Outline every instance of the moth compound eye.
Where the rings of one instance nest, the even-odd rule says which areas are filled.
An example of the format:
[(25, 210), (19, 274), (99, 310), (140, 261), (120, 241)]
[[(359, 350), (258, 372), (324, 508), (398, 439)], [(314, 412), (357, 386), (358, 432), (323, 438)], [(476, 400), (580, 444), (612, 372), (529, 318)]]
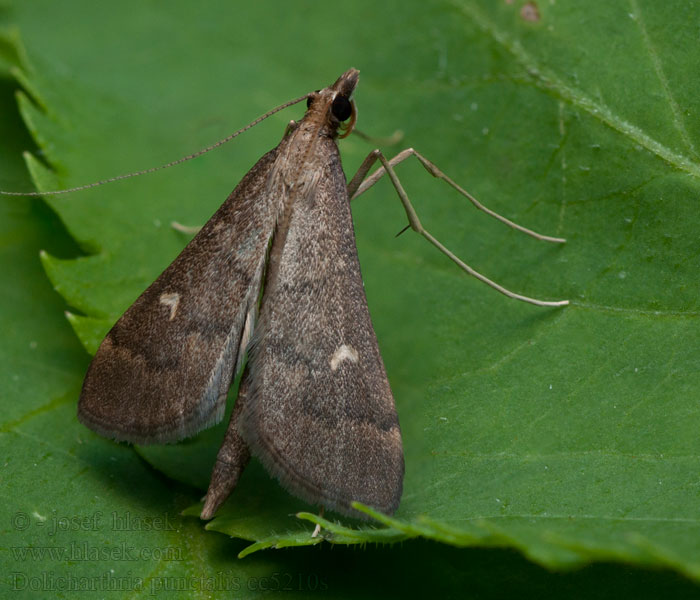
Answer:
[(352, 112), (352, 106), (350, 101), (346, 96), (337, 95), (333, 101), (331, 110), (333, 115), (337, 120), (342, 122), (346, 120), (351, 116)]

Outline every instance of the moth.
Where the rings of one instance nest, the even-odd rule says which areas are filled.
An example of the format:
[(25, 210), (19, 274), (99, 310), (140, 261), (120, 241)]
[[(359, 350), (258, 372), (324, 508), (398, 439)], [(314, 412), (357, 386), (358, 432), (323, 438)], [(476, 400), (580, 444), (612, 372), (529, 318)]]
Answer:
[(180, 254), (120, 318), (102, 342), (86, 374), (78, 406), (79, 421), (104, 436), (138, 444), (176, 442), (222, 420), (229, 386), (244, 365), (239, 391), (225, 438), (219, 450), (201, 516), (210, 519), (235, 487), (252, 454), (295, 496), (349, 516), (364, 516), (350, 506), (354, 500), (391, 515), (397, 509), (402, 493), (404, 462), (399, 421), (368, 310), (355, 243), (349, 200), (378, 179), (377, 172), (363, 182), (373, 161), (379, 160), (397, 188), (413, 226), (464, 268), (470, 269), (423, 230), (391, 167), (412, 152), (429, 169), (431, 164), (411, 149), (390, 162), (375, 150), (349, 184), (345, 180), (336, 139), (353, 128), (356, 113), (352, 96), (360, 73), (351, 68), (330, 86), (307, 95), (307, 110), (301, 122), (290, 124), (282, 141), (255, 164), (219, 209)]
[(351, 68), (332, 85), (309, 96), (306, 116), (288, 132), (279, 145), (261, 158), (177, 258), (119, 319), (99, 347), (85, 378), (77, 410), (80, 421), (103, 436), (139, 444), (176, 442), (222, 420), (229, 387), (248, 350), (249, 356), (229, 426), (217, 458), (202, 516), (211, 517), (235, 486), (252, 453), (293, 494), (313, 504), (359, 516), (349, 505), (353, 499), (393, 514), (401, 498), (404, 467), (401, 434), (394, 403), (367, 306), (356, 248), (346, 183), (335, 139), (342, 123), (354, 114), (351, 97), (360, 73)]

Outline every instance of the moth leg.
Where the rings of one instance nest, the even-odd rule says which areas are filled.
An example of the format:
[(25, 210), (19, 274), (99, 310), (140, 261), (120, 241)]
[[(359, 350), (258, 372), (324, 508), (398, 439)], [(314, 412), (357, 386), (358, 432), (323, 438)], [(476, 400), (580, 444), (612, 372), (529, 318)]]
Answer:
[(283, 134), (283, 139), (285, 138), (292, 132), (296, 129), (298, 125), (297, 121), (293, 120), (290, 120), (287, 125)]
[[(313, 532), (311, 536), (312, 538), (316, 538), (319, 534), (321, 530), (321, 526), (320, 524), (316, 524), (316, 525)], [(323, 517), (324, 513), (324, 508), (322, 505), (319, 512), (319, 517)]]
[[(363, 185), (369, 171), (381, 154), (380, 150), (376, 149), (367, 155), (353, 177), (347, 185), (348, 197), (353, 200), (379, 180), (385, 172), (381, 166), (367, 181), (372, 181), (367, 185)], [(405, 151), (391, 159), (396, 165), (407, 157), (397, 160)], [(361, 191), (358, 190), (362, 187)]]
[[(443, 179), (469, 199), (476, 207), (512, 227), (542, 240), (563, 243), (565, 239), (543, 236), (516, 224), (486, 208), (432, 164), (410, 147), (400, 153), (389, 162), (380, 151), (375, 150), (366, 158), (348, 185), (348, 192), (351, 200), (360, 195), (380, 179), (384, 174), (388, 175), (397, 192), (406, 212), (411, 229), (420, 234), (465, 271), (489, 286), (510, 298), (536, 305), (554, 307), (569, 305), (569, 300), (553, 301), (543, 301), (512, 292), (481, 274), (462, 261), (435, 238), (422, 226), (417, 214), (392, 167), (412, 155), (416, 156), (426, 169), (434, 176)], [(383, 165), (365, 180), (364, 178), (372, 165), (377, 159)]]
[(357, 127), (353, 127), (352, 131), (353, 135), (361, 138), (365, 141), (375, 146), (392, 146), (399, 143), (404, 137), (403, 131), (398, 129), (393, 132), (390, 136), (384, 137), (371, 136), (358, 129)]
[(240, 476), (250, 459), (250, 450), (238, 432), (238, 422), (246, 402), (250, 384), (249, 369), (246, 367), (242, 376), (239, 390), (226, 434), (217, 456), (201, 515), (202, 519), (211, 519), (236, 486)]
[(369, 177), (364, 179), (372, 165), (378, 160), (383, 163), (388, 162), (390, 167), (394, 167), (411, 156), (415, 156), (423, 166), (432, 176), (443, 180), (465, 197), (478, 209), (512, 228), (527, 234), (536, 239), (556, 243), (566, 243), (565, 239), (541, 234), (515, 223), (486, 207), (444, 173), (433, 163), (412, 148), (407, 148), (388, 161), (379, 150), (372, 151), (363, 162), (356, 174), (348, 185), (348, 192), (351, 200), (362, 194), (379, 180), (387, 171), (385, 166), (380, 167)]
[(189, 235), (196, 235), (202, 228), (202, 226), (187, 226), (180, 223), (176, 221), (171, 221), (170, 226), (177, 231)]

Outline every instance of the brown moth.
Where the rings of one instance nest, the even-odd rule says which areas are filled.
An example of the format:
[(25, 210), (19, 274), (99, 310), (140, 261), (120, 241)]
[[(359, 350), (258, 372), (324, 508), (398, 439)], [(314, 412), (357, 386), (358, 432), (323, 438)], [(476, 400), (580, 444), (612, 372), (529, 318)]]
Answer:
[(112, 328), (97, 351), (84, 380), (77, 413), (80, 421), (103, 436), (140, 444), (176, 442), (222, 420), (228, 391), (248, 349), (249, 357), (226, 436), (218, 455), (201, 517), (210, 518), (229, 495), (252, 454), (297, 497), (352, 516), (363, 516), (349, 505), (356, 500), (389, 514), (397, 509), (401, 497), (404, 466), (400, 429), (393, 399), (370, 318), (360, 272), (346, 182), (335, 139), (343, 122), (355, 116), (351, 97), (360, 73), (351, 68), (329, 87), (308, 95), (308, 110), (300, 123), (290, 125), (288, 134), (251, 169), (220, 208), (158, 279), (141, 295)]
[[(560, 243), (566, 240), (535, 233), (489, 210), (411, 147), (388, 161), (377, 149), (370, 153), (350, 182), (346, 183), (336, 142), (340, 131), (351, 132), (356, 114), (351, 98), (360, 73), (351, 68), (329, 87), (284, 104), (213, 146), (169, 164), (56, 193), (75, 191), (172, 166), (213, 149), (280, 109), (307, 98), (307, 111), (300, 123), (291, 123), (281, 142), (254, 165), (220, 208), (158, 279), (136, 300), (105, 337), (88, 370), (79, 400), (78, 417), (83, 423), (104, 436), (140, 444), (175, 442), (221, 421), (230, 384), (248, 356), (228, 430), (217, 457), (201, 517), (210, 519), (235, 487), (252, 454), (295, 496), (351, 516), (365, 517), (350, 505), (355, 500), (391, 515), (400, 503), (404, 470), (401, 433), (393, 399), (367, 307), (355, 242), (349, 203), (386, 174), (395, 187), (412, 227), (464, 270), (509, 297), (541, 306), (565, 306), (569, 301), (542, 301), (513, 293), (473, 270), (424, 229), (392, 167), (412, 156), (488, 215), (537, 239)], [(377, 159), (383, 165), (366, 178)]]

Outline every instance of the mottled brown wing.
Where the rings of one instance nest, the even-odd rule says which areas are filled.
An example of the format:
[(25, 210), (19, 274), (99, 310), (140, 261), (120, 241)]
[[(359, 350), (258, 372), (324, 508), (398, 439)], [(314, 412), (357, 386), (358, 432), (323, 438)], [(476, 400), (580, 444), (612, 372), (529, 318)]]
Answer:
[(317, 155), (325, 156), (322, 175), (313, 191), (295, 199), (285, 222), (281, 222), (274, 239), (265, 282), (260, 316), (251, 347), (249, 363), (251, 382), (250, 397), (243, 408), (239, 430), (252, 452), (292, 493), (304, 499), (353, 516), (362, 516), (349, 507), (354, 499), (391, 514), (399, 505), (404, 471), (402, 444), (397, 414), (369, 314), (360, 271), (346, 186), (335, 143), (327, 137)]
[(175, 260), (123, 315), (104, 339), (88, 370), (82, 389), (78, 410), (79, 420), (102, 435), (141, 444), (175, 441), (190, 435), (220, 420), (224, 413), (226, 397), (246, 336), (256, 309), (269, 241), (273, 233), (281, 198), (269, 188), (269, 177), (277, 152), (278, 147), (262, 157), (203, 228)]

